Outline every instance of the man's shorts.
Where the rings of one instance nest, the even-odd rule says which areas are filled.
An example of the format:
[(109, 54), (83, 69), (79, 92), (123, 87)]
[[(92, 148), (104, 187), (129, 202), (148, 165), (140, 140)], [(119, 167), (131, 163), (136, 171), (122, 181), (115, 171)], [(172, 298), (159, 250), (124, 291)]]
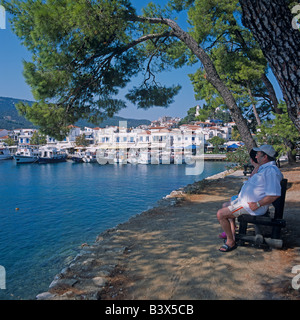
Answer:
[(238, 217), (243, 214), (249, 214), (248, 211), (247, 212), (239, 202), (238, 199), (233, 200), (235, 201), (231, 201), (231, 205), (229, 206), (228, 207), (228, 208), (235, 217)]

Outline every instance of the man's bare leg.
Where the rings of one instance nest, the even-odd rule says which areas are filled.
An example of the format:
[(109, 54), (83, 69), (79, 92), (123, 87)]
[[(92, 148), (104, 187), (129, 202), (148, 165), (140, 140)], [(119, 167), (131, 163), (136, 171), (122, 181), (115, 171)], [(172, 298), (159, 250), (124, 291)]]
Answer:
[(232, 214), (228, 207), (225, 207), (217, 211), (217, 217), (222, 228), (226, 234), (227, 238), (226, 243), (229, 247), (231, 247), (235, 245), (235, 241), (232, 230), (232, 224), (229, 220), (229, 219), (233, 219), (235, 218)]
[[(236, 227), (235, 222), (235, 218), (231, 219), (229, 219), (229, 221), (231, 225), (231, 230), (234, 241), (235, 239), (235, 229)], [(231, 202), (229, 201), (230, 202), (226, 202), (222, 204), (222, 208), (228, 208), (226, 207), (230, 206)], [(224, 232), (226, 233), (225, 230)]]

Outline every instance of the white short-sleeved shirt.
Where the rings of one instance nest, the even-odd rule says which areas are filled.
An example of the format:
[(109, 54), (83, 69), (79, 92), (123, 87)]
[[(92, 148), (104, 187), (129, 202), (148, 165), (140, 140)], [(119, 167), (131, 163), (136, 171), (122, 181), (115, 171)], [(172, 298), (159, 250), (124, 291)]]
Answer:
[(263, 206), (254, 211), (249, 208), (248, 202), (256, 202), (261, 200), (266, 196), (281, 196), (281, 187), (280, 183), (283, 177), (282, 173), (280, 171), (273, 160), (260, 166), (258, 172), (251, 177), (243, 186), (238, 196), (239, 202), (249, 214), (254, 215), (263, 215), (267, 210), (269, 206)]

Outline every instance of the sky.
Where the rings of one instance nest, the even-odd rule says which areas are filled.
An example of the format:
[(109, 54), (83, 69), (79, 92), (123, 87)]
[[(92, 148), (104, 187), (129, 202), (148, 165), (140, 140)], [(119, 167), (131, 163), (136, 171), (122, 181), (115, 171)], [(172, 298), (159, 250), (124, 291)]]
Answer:
[[(0, 97), (7, 97), (30, 100), (34, 100), (30, 88), (26, 83), (22, 73), (23, 71), (23, 60), (30, 61), (30, 54), (25, 47), (21, 45), (21, 42), (12, 31), (8, 19), (8, 14), (6, 14), (6, 22), (3, 29), (3, 22), (0, 17)], [(173, 70), (157, 75), (157, 78), (160, 83), (167, 85), (175, 85), (180, 84), (182, 88), (177, 96), (175, 96), (174, 101), (168, 108), (154, 107), (147, 110), (139, 109), (131, 103), (126, 101), (128, 107), (120, 111), (117, 115), (126, 118), (142, 119), (155, 120), (163, 116), (180, 117), (182, 118), (186, 116), (189, 109), (199, 104), (201, 106), (204, 102), (196, 100), (192, 85), (188, 76), (189, 73), (194, 73), (200, 65), (199, 63), (189, 67), (185, 67), (178, 70)], [(137, 0), (132, 0), (132, 4), (136, 7), (139, 14), (141, 7), (146, 5), (149, 1)], [(276, 92), (280, 97), (281, 93), (274, 76), (271, 76), (271, 81), (274, 83)], [(184, 18), (179, 18), (179, 25), (186, 29), (187, 24)], [(157, 3), (163, 4), (167, 0), (156, 0)], [(119, 98), (123, 97), (125, 93), (121, 93)]]

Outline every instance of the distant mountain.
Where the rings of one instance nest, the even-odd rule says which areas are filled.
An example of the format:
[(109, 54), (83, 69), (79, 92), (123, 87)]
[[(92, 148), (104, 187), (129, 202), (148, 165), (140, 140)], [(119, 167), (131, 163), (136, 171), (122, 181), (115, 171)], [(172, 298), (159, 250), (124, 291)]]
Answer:
[(0, 129), (5, 129), (10, 130), (22, 128), (36, 128), (34, 125), (23, 117), (19, 115), (19, 114), (15, 107), (15, 104), (21, 101), (32, 103), (32, 102), (25, 100), (16, 99), (3, 97), (0, 97)]
[[(22, 101), (30, 104), (34, 103), (32, 101), (17, 99), (12, 98), (0, 97), (0, 129), (5, 129), (9, 130), (25, 128), (29, 129), (32, 128), (38, 128), (29, 121), (23, 117), (19, 115), (19, 114), (15, 106), (17, 103)], [(138, 120), (140, 119), (128, 119), (116, 116), (96, 125), (92, 124), (85, 120), (78, 121), (75, 125), (79, 127), (85, 127), (85, 126), (93, 128), (96, 127), (117, 126), (119, 125), (119, 121), (127, 121), (127, 126), (128, 128), (132, 127), (136, 127), (143, 124), (148, 125), (152, 122), (145, 119)]]

